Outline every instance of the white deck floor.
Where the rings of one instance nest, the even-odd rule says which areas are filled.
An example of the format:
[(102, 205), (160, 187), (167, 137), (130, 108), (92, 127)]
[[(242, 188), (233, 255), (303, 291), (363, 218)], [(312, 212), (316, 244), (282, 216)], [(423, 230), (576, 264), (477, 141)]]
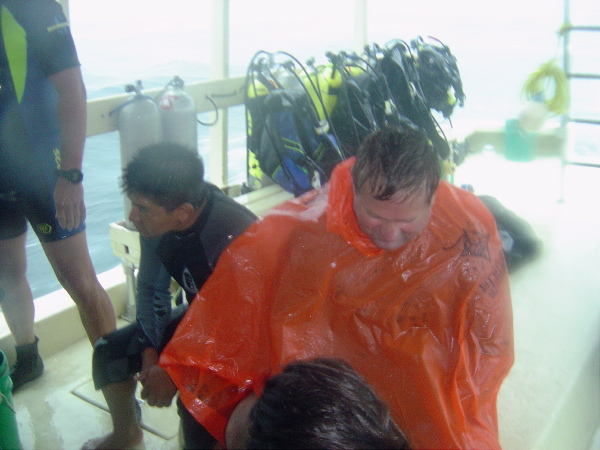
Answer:
[[(501, 390), (498, 404), (502, 445), (506, 449), (600, 449), (598, 437), (592, 444), (592, 437), (600, 422), (600, 283), (599, 279), (600, 255), (600, 169), (574, 166), (567, 166), (564, 172), (564, 201), (559, 204), (561, 175), (560, 162), (555, 158), (540, 158), (528, 163), (506, 161), (500, 156), (470, 155), (456, 174), (455, 184), (471, 183), (476, 193), (493, 195), (507, 207), (528, 220), (545, 243), (543, 256), (511, 275), (515, 330), (516, 362)], [(110, 418), (107, 412), (80, 397), (96, 402), (91, 384), (91, 347), (85, 339), (45, 359), (46, 371), (43, 377), (35, 381), (14, 396), (22, 444), (25, 449), (77, 449), (88, 439), (110, 431)], [(144, 406), (144, 417), (151, 426), (157, 426), (166, 438), (150, 431), (144, 434), (147, 449), (178, 449), (177, 416), (174, 410), (161, 411), (162, 416)]]

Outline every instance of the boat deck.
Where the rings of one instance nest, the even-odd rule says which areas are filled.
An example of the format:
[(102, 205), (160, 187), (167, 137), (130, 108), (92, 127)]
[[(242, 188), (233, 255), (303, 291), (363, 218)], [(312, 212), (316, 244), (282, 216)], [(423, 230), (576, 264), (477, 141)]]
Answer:
[[(50, 357), (44, 358), (45, 372), (43, 376), (20, 390), (13, 397), (15, 406), (20, 437), (23, 449), (79, 449), (88, 439), (106, 434), (112, 430), (112, 423), (100, 390), (95, 392), (91, 378), (91, 347), (87, 339), (83, 339)], [(178, 437), (179, 423), (175, 403), (169, 408), (161, 409), (142, 404), (142, 419), (144, 431), (144, 441), (146, 449), (180, 449)]]
[[(561, 177), (561, 162), (556, 156), (538, 157), (530, 162), (509, 162), (502, 155), (477, 153), (469, 156), (455, 174), (455, 184), (473, 184), (476, 194), (494, 195), (508, 208), (528, 220), (545, 244), (542, 256), (511, 275), (514, 317), (516, 361), (501, 390), (498, 402), (501, 442), (505, 449), (600, 449), (600, 440), (596, 431), (600, 422), (600, 349), (600, 283), (597, 276), (600, 263), (600, 213), (597, 196), (600, 191), (600, 171), (596, 168), (568, 165)], [(102, 399), (91, 386), (91, 347), (84, 338), (45, 359), (46, 373), (13, 396), (22, 444), (25, 449), (78, 449), (88, 439), (108, 432), (111, 428), (110, 416), (102, 408)], [(146, 449), (179, 449), (177, 415), (175, 409), (160, 410), (143, 405)], [(564, 186), (561, 196), (561, 179)]]

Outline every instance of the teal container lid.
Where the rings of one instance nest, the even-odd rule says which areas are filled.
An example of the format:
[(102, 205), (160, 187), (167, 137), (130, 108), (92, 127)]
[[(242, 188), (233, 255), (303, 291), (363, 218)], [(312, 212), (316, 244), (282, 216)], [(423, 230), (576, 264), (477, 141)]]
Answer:
[(506, 121), (505, 128), (505, 158), (512, 161), (529, 161), (533, 160), (535, 141), (535, 134), (526, 131), (521, 128), (518, 119), (510, 119)]

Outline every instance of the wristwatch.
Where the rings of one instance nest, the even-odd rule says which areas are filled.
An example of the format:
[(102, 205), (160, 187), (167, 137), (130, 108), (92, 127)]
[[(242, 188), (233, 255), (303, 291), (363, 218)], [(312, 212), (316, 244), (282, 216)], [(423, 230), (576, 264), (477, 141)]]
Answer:
[(83, 178), (83, 173), (79, 170), (75, 168), (67, 170), (55, 169), (56, 176), (57, 175), (64, 178), (68, 181), (73, 184), (78, 184), (82, 182)]

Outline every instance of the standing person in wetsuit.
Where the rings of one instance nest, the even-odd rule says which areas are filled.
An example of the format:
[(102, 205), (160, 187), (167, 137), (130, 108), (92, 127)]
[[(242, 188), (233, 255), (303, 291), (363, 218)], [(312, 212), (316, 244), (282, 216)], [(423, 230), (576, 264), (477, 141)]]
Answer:
[(115, 316), (109, 297), (99, 283), (88, 251), (85, 230), (86, 213), (81, 172), (86, 132), (86, 94), (76, 50), (67, 21), (59, 4), (53, 0), (0, 0), (0, 299), (3, 313), (16, 343), (17, 359), (11, 373), (14, 391), (42, 374), (44, 367), (37, 348), (38, 339), (34, 334), (34, 304), (29, 283), (26, 277), (26, 254), (25, 250), (27, 222), (31, 224), (59, 281), (77, 305), (81, 319), (91, 343), (116, 328)]
[[(133, 158), (123, 171), (123, 189), (130, 199), (132, 205), (129, 217), (140, 233), (143, 245), (139, 273), (145, 272), (145, 278), (151, 273), (160, 274), (163, 266), (182, 288), (189, 303), (211, 274), (223, 250), (255, 220), (256, 216), (246, 208), (227, 196), (215, 186), (204, 181), (204, 169), (202, 161), (196, 152), (176, 143), (162, 143), (143, 148)], [(157, 364), (160, 352), (169, 340), (188, 306), (185, 302), (174, 311), (166, 329), (151, 322), (164, 322), (163, 318), (149, 314), (138, 318), (137, 322), (107, 335), (95, 345), (93, 368), (96, 389), (105, 388), (116, 382), (129, 384), (129, 393), (109, 407), (111, 411), (134, 410), (136, 379), (142, 382), (141, 396), (152, 406), (170, 406), (174, 395), (165, 395), (163, 386), (168, 385), (162, 377), (168, 375)], [(185, 448), (212, 448), (217, 441), (194, 418), (178, 400), (178, 408), (185, 440)], [(87, 441), (83, 448), (106, 448), (110, 435)], [(136, 421), (131, 421), (124, 425), (141, 434), (141, 429)], [(162, 286), (164, 282), (159, 275), (154, 283)], [(162, 304), (162, 299), (155, 300)]]

